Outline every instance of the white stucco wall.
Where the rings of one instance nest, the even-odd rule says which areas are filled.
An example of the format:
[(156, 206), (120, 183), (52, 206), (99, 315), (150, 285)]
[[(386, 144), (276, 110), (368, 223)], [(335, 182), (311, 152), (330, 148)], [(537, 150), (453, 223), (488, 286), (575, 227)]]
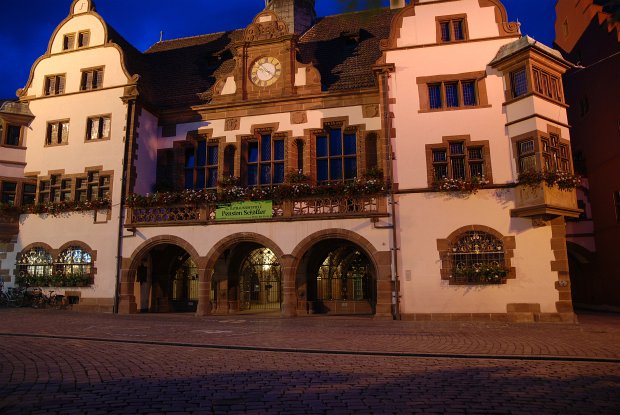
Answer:
[[(552, 272), (550, 263), (554, 258), (550, 248), (551, 227), (533, 228), (531, 220), (510, 217), (509, 210), (514, 207), (513, 190), (483, 190), (474, 195), (462, 197), (441, 193), (400, 195), (398, 209), (399, 247), (399, 274), (401, 282), (401, 312), (406, 313), (505, 313), (507, 303), (540, 303), (542, 312), (556, 312), (555, 306), (558, 296), (554, 283), (558, 280), (557, 272)], [(492, 228), (506, 236), (515, 236), (516, 246), (511, 265), (516, 268), (516, 278), (507, 280), (506, 284), (472, 286), (450, 285), (448, 280), (441, 280), (441, 263), (436, 240), (447, 238), (452, 232), (466, 225), (480, 225)], [(408, 281), (407, 270), (412, 277)]]

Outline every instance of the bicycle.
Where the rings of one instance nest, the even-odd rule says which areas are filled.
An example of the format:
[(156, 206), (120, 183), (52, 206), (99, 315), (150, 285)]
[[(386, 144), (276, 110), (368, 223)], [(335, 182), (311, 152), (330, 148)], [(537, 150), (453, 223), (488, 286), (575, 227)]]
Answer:
[(4, 288), (4, 283), (0, 280), (0, 307), (20, 307), (23, 305), (24, 295), (24, 289), (15, 287), (9, 288), (5, 293)]

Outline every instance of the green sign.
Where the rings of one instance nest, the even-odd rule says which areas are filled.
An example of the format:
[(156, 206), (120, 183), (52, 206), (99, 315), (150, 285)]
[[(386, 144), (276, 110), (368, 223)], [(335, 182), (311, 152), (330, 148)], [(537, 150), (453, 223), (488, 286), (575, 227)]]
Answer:
[(245, 201), (243, 202), (233, 202), (229, 204), (221, 204), (217, 206), (216, 213), (216, 220), (243, 220), (266, 219), (272, 218), (272, 201)]

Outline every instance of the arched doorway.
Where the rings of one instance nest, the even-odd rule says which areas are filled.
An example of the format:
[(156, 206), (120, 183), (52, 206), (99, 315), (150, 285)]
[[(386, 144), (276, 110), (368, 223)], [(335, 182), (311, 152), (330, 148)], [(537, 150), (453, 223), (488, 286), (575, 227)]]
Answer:
[(141, 257), (136, 273), (136, 281), (134, 288), (138, 310), (142, 312), (195, 312), (198, 304), (198, 287), (199, 281), (197, 264), (188, 252), (175, 244), (161, 244), (152, 248)]
[(355, 243), (341, 239), (327, 239), (316, 244), (304, 254), (297, 275), (297, 287), (300, 313), (305, 308), (306, 312), (321, 314), (374, 314), (376, 302), (376, 270), (368, 255)]
[(216, 261), (212, 280), (213, 314), (223, 314), (245, 312), (257, 313), (264, 312), (277, 312), (281, 311), (282, 301), (281, 266), (277, 256), (271, 249), (254, 242), (241, 242), (224, 251)]

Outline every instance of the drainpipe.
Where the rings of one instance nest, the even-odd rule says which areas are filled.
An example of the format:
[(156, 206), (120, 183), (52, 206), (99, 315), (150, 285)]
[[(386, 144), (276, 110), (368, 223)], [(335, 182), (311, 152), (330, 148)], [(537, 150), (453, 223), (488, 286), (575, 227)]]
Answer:
[(127, 193), (128, 171), (131, 143), (133, 136), (133, 131), (135, 111), (135, 100), (126, 96), (122, 98), (127, 103), (127, 113), (126, 120), (124, 149), (122, 163), (121, 190), (118, 221), (117, 254), (117, 263), (115, 287), (115, 293), (113, 311), (114, 314), (118, 314), (120, 298), (120, 290), (122, 270), (122, 258), (123, 240), (125, 213), (125, 200)]
[[(387, 140), (387, 157), (388, 163), (387, 167), (388, 191), (388, 203), (390, 207), (391, 220), (392, 224), (382, 227), (389, 229), (391, 234), (391, 265), (392, 295), (393, 315), (395, 320), (401, 320), (400, 309), (400, 284), (398, 272), (397, 256), (398, 246), (396, 230), (396, 202), (394, 194), (393, 152), (391, 138), (392, 123), (389, 102), (389, 91), (388, 86), (389, 72), (394, 71), (394, 65), (385, 65), (380, 68), (379, 76), (381, 81), (383, 107), (383, 119), (384, 135)], [(380, 228), (380, 226), (374, 226)]]

